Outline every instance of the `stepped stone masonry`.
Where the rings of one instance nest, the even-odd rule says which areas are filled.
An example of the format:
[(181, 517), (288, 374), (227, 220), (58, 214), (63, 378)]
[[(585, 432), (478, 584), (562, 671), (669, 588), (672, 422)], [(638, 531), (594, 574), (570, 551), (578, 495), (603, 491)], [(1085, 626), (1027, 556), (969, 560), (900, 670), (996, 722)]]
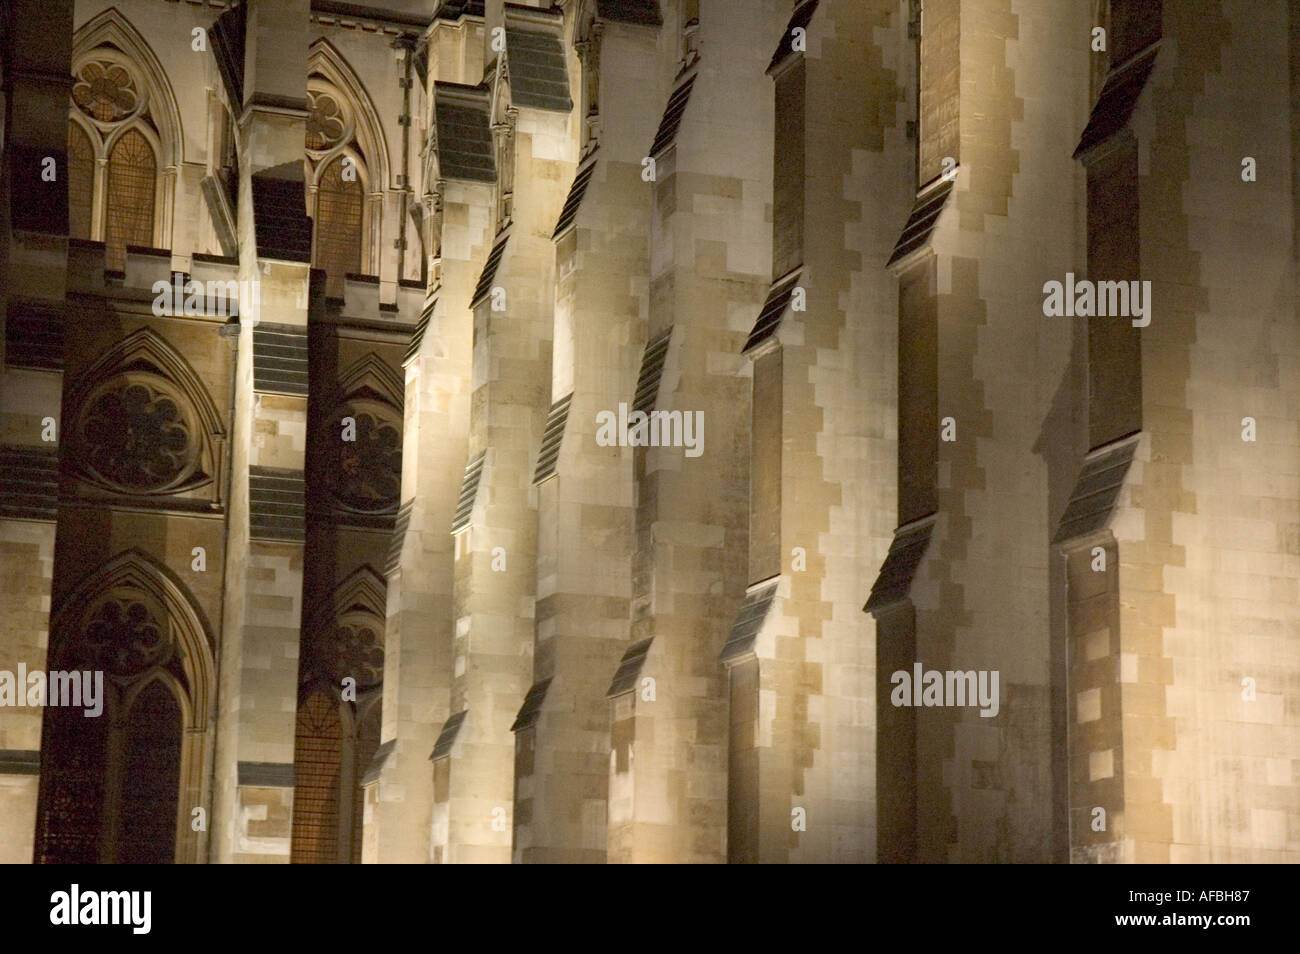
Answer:
[[(1200, 863), (1300, 861), (1300, 8), (1298, 0), (413, 0), (11, 0), (0, 23), (0, 861), (27, 863)], [(42, 687), (103, 686), (102, 714)]]

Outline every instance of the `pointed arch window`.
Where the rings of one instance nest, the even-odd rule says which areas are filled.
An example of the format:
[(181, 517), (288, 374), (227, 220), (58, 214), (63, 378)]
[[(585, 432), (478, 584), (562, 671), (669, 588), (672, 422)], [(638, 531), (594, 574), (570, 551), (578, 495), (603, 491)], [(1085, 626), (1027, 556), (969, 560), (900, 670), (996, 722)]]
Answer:
[(92, 233), (95, 166), (95, 151), (87, 134), (78, 123), (72, 121), (69, 125), (68, 161), (69, 175), (69, 224), (71, 237), (89, 239)]
[[(295, 738), (293, 815), (291, 846), (291, 864), (361, 863), (364, 802), (360, 781), (379, 747), (381, 703), (379, 686), (358, 679), (357, 701), (344, 700), (334, 688), (320, 681), (304, 688), (298, 709)], [(378, 635), (371, 631), (372, 645), (377, 645)], [(378, 649), (379, 666), (382, 670), (382, 649)]]
[(361, 863), (364, 803), (360, 780), (379, 747), (381, 710), (376, 697), (360, 698), (359, 704), (347, 703), (326, 688), (316, 688), (299, 704), (295, 744), (295, 782), (291, 863), (299, 864)]
[(166, 864), (175, 862), (184, 718), (175, 689), (162, 679), (147, 679), (131, 690), (106, 678), (104, 713), (89, 719), (76, 707), (47, 707), (41, 806), (36, 859), (42, 863), (105, 863)]
[(138, 503), (168, 506), (166, 498), (180, 496), (221, 506), (225, 492), (221, 482), (226, 451), (225, 425), (209, 392), (190, 364), (164, 339), (150, 329), (137, 329), (97, 358), (95, 362), (71, 380), (63, 409), (67, 416), (68, 460), (83, 492), (131, 497)]
[(339, 777), (343, 754), (343, 734), (338, 702), (327, 690), (313, 691), (299, 706), (296, 729), (293, 816), (291, 863), (335, 863), (338, 854)]
[[(341, 373), (334, 393), (325, 395), (317, 405), (321, 413), (311, 415), (311, 434), (328, 451), (315, 457), (309, 466), (308, 480), (325, 490), (336, 519), (355, 526), (386, 527), (400, 506), (402, 459), (403, 382), (397, 371), (373, 351), (354, 362)], [(334, 437), (349, 430), (346, 441)]]
[(145, 82), (142, 71), (117, 47), (103, 44), (78, 57), (74, 70), (69, 135), (69, 168), (70, 232), (73, 237), (102, 241), (106, 246), (106, 265), (111, 271), (124, 269), (126, 245), (158, 246), (164, 183), (159, 171), (165, 143), (154, 113), (156, 95)]
[(129, 129), (117, 139), (110, 153), (108, 163), (108, 195), (105, 240), (111, 254), (123, 254), (127, 245), (153, 246), (154, 197), (156, 178), (156, 163), (151, 146), (138, 129)]
[(308, 82), (308, 118), (306, 126), (306, 144), (311, 213), (314, 224), (313, 264), (327, 273), (326, 290), (329, 297), (343, 297), (345, 275), (360, 273), (367, 264), (365, 260), (366, 211), (365, 188), (371, 179), (366, 156), (358, 140), (355, 108), (333, 84), (319, 75), (313, 75)]
[(167, 863), (199, 860), (201, 836), (190, 833), (188, 806), (196, 804), (210, 749), (205, 713), (211, 693), (212, 667), (210, 644), (187, 598), (134, 550), (116, 559), (67, 599), (52, 628), (51, 670), (96, 678), (98, 714), (83, 694), (74, 705), (45, 705), (41, 780), (36, 838), (36, 861), (46, 863)]
[(300, 683), (295, 746), (295, 783), (291, 853), (292, 863), (357, 863), (361, 862), (363, 803), (362, 779), (379, 746), (382, 696), (385, 583), (374, 571), (364, 566), (340, 586), (329, 602), (315, 610), (300, 660)]
[(342, 297), (344, 275), (361, 272), (362, 193), (360, 183), (355, 179), (346, 177), (348, 156), (338, 156), (327, 165), (317, 180), (315, 225), (316, 229), (316, 248), (315, 265), (327, 272), (327, 293), (334, 297)]
[(124, 724), (122, 744), (124, 780), (120, 801), (121, 824), (116, 853), (118, 863), (145, 864), (171, 863), (174, 859), (183, 716), (176, 695), (161, 679), (148, 682), (132, 699)]
[(42, 732), (42, 762), (40, 804), (36, 837), (36, 862), (41, 863), (96, 864), (101, 861), (102, 823), (106, 791), (105, 763), (108, 746), (107, 720), (103, 718), (85, 718), (81, 710), (65, 707), (46, 707)]

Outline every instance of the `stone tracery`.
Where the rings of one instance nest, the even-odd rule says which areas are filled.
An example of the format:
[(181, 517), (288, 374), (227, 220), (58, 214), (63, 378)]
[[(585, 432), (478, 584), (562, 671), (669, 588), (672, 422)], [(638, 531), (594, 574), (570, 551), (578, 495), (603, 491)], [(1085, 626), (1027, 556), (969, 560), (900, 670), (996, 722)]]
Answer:
[(77, 74), (73, 89), (73, 100), (85, 115), (102, 123), (118, 123), (130, 117), (142, 108), (144, 101), (135, 78), (123, 63), (108, 59), (95, 59), (85, 62)]
[(84, 445), (84, 464), (91, 475), (113, 487), (142, 492), (154, 492), (174, 487), (194, 472), (197, 464), (197, 444), (191, 433), (193, 426), (180, 401), (159, 378), (135, 376), (113, 379), (89, 401), (79, 423), (78, 434)]
[(335, 432), (340, 433), (343, 417), (351, 417), (355, 424), (355, 440), (331, 440), (332, 452), (328, 459), (330, 489), (336, 503), (347, 510), (372, 513), (389, 511), (396, 507), (400, 494), (402, 436), (398, 425), (391, 419), (392, 415), (379, 402), (358, 400), (344, 405), (335, 416), (340, 425)]

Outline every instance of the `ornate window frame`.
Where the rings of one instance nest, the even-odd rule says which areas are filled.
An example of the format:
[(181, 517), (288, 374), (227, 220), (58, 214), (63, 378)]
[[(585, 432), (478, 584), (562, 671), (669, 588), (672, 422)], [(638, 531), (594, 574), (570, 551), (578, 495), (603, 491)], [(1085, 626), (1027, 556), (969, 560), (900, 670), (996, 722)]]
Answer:
[(82, 26), (74, 35), (72, 69), (75, 78), (92, 62), (101, 61), (125, 68), (139, 94), (135, 110), (118, 121), (102, 121), (86, 115), (73, 99), (69, 104), (69, 119), (87, 136), (93, 155), (90, 240), (104, 242), (108, 207), (108, 161), (117, 142), (131, 130), (141, 133), (154, 153), (155, 177), (151, 246), (168, 249), (172, 248), (175, 196), (182, 158), (183, 132), (176, 98), (162, 66), (141, 34), (118, 11), (111, 7)]
[[(69, 390), (65, 405), (63, 429), (68, 438), (72, 471), (78, 481), (77, 493), (82, 496), (106, 494), (135, 502), (171, 508), (187, 499), (206, 509), (221, 506), (224, 499), (227, 444), (223, 421), (203, 382), (179, 353), (152, 329), (142, 328), (126, 337), (82, 372)], [(91, 436), (86, 433), (98, 401), (106, 394), (123, 392), (135, 385), (145, 385), (159, 399), (165, 398), (176, 407), (177, 416), (189, 433), (187, 456), (178, 472), (150, 486), (123, 482), (96, 465)]]
[(348, 416), (357, 419), (357, 437), (361, 437), (360, 416), (365, 415), (373, 419), (378, 429), (392, 429), (397, 435), (396, 489), (392, 495), (376, 506), (361, 506), (350, 502), (336, 485), (338, 463), (331, 452), (318, 458), (323, 486), (329, 487), (329, 503), (333, 518), (352, 526), (390, 529), (401, 503), (401, 468), (404, 386), (400, 375), (375, 353), (371, 352), (358, 359), (341, 374), (330, 400), (322, 406), (332, 409), (316, 423), (319, 446), (331, 447), (340, 440), (342, 418)]
[[(313, 697), (320, 697), (337, 708), (340, 736), (337, 796), (335, 816), (337, 826), (336, 863), (359, 862), (362, 836), (361, 816), (364, 794), (360, 782), (379, 743), (383, 685), (383, 658), (386, 629), (386, 581), (368, 565), (363, 565), (335, 588), (310, 614), (300, 673), (298, 700), (300, 713)], [(331, 640), (341, 626), (362, 626), (371, 631), (377, 642), (370, 650), (379, 654), (368, 666), (379, 677), (371, 682), (336, 665)], [(354, 699), (343, 698), (341, 680), (350, 674), (357, 680)], [(295, 765), (300, 755), (295, 747)]]
[(378, 276), (383, 258), (382, 236), (383, 210), (390, 169), (384, 127), (370, 97), (355, 73), (335, 47), (323, 38), (310, 47), (308, 59), (308, 109), (317, 96), (328, 95), (337, 103), (345, 121), (341, 136), (327, 148), (320, 150), (305, 149), (305, 165), (309, 210), (314, 222), (312, 260), (317, 261), (315, 224), (318, 220), (318, 197), (321, 177), (335, 160), (345, 156), (353, 161), (361, 189), (362, 201), (360, 269), (362, 274)]
[[(205, 857), (207, 833), (191, 829), (192, 808), (209, 806), (214, 741), (213, 724), (216, 672), (213, 633), (204, 616), (183, 585), (165, 567), (143, 551), (134, 548), (118, 555), (80, 583), (61, 603), (51, 619), (49, 669), (55, 672), (105, 665), (103, 653), (88, 642), (87, 635), (101, 609), (111, 602), (141, 604), (152, 627), (165, 627), (159, 652), (145, 656), (144, 663), (129, 667), (104, 666), (104, 719), (108, 719), (107, 748), (102, 762), (104, 791), (99, 831), (101, 861), (114, 862), (118, 850), (120, 813), (124, 789), (131, 781), (124, 777), (124, 753), (129, 742), (127, 727), (133, 705), (148, 686), (159, 681), (171, 694), (181, 715), (174, 859), (178, 863), (198, 863)], [(43, 758), (58, 758), (60, 753), (43, 753)], [(42, 791), (41, 810), (47, 809)]]

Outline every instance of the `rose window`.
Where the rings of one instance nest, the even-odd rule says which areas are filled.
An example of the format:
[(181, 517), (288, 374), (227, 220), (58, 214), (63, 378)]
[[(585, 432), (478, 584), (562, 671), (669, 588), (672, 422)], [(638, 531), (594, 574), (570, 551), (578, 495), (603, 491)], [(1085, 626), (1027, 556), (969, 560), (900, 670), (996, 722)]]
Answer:
[(336, 498), (346, 507), (364, 512), (381, 512), (394, 507), (400, 495), (402, 437), (396, 427), (369, 414), (357, 412), (352, 415), (355, 421), (355, 441), (341, 440), (342, 427), (340, 422), (335, 428), (332, 443), (336, 449), (333, 456), (333, 479), (331, 483)]
[(85, 462), (93, 473), (115, 485), (137, 491), (154, 491), (173, 485), (191, 473), (197, 462), (197, 447), (184, 414), (176, 399), (141, 382), (136, 381), (101, 393), (93, 398), (83, 417), (81, 435), (85, 450)]
[(382, 680), (384, 656), (376, 629), (368, 624), (358, 623), (339, 623), (330, 630), (321, 643), (318, 658), (323, 668), (336, 683), (347, 677), (355, 679), (358, 688), (363, 689), (378, 685)]

